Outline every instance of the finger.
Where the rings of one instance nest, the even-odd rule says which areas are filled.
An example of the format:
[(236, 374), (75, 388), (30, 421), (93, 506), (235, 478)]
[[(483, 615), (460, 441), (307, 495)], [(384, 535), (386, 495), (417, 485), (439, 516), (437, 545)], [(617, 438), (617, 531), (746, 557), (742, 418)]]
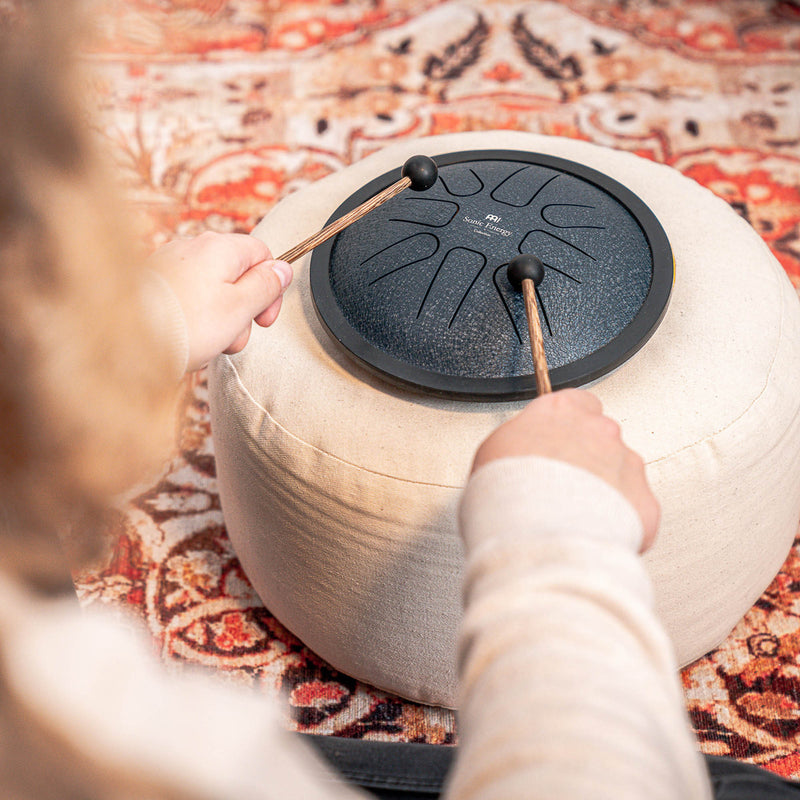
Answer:
[(265, 243), (253, 236), (245, 234), (223, 234), (211, 232), (206, 232), (197, 237), (197, 246), (202, 249), (205, 256), (220, 269), (225, 280), (235, 282), (248, 270), (254, 265), (261, 262), (272, 260), (272, 255), (269, 248)]
[(636, 510), (641, 520), (643, 528), (643, 537), (640, 552), (645, 552), (654, 542), (660, 522), (661, 511), (659, 502), (652, 490), (647, 476), (645, 462), (639, 454), (630, 450), (626, 450), (621, 469), (624, 477), (621, 488)]
[(268, 327), (274, 323), (278, 316), (282, 303), (283, 296), (280, 296), (270, 307), (256, 317), (254, 321), (262, 327)]
[(281, 296), (292, 280), (292, 271), (290, 266), (284, 262), (271, 260), (255, 264), (240, 276), (234, 285), (237, 292), (237, 298), (248, 318), (253, 319), (269, 309), (277, 299)]
[(644, 553), (651, 547), (655, 540), (658, 530), (660, 522), (661, 512), (660, 504), (655, 497), (650, 491), (646, 491), (640, 499), (637, 507), (642, 523), (644, 532), (640, 552)]
[(600, 441), (607, 442), (621, 443), (622, 441), (620, 424), (615, 420), (602, 414), (590, 417), (587, 421), (587, 425), (591, 425), (591, 429)]
[(602, 403), (595, 395), (586, 390), (566, 388), (536, 397), (528, 406), (540, 410), (548, 409), (550, 413), (561, 414), (585, 414), (593, 416), (602, 414)]
[(565, 389), (558, 393), (562, 399), (567, 400), (573, 403), (577, 406), (590, 413), (601, 414), (603, 409), (602, 403), (597, 396), (587, 390), (577, 389)]
[(232, 355), (237, 353), (243, 350), (249, 340), (251, 331), (250, 324), (248, 327), (239, 334), (234, 340), (224, 351), (225, 354)]

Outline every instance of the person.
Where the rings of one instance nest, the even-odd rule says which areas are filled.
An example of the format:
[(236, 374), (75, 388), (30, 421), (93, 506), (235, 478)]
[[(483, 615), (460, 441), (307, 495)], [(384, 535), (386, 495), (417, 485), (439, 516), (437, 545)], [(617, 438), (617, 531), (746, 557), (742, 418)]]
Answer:
[[(62, 4), (24, 3), (23, 22), (1, 40), (0, 101), (0, 442), (0, 793), (11, 800), (58, 798), (351, 798), (367, 796), (340, 778), (306, 742), (283, 731), (269, 699), (201, 672), (175, 675), (153, 658), (147, 641), (129, 622), (77, 608), (66, 564), (90, 561), (102, 546), (102, 518), (118, 491), (148, 473), (163, 455), (172, 425), (176, 378), (217, 356), (246, 347), (252, 324), (272, 325), (292, 278), (290, 266), (273, 259), (267, 245), (246, 234), (209, 234), (168, 244), (142, 263), (135, 242), (121, 228), (122, 213), (74, 113)], [(459, 511), (467, 558), (460, 672), (462, 683), (459, 751), (442, 791), (447, 798), (676, 798), (698, 800), (711, 797), (711, 784), (688, 725), (670, 644), (653, 612), (650, 585), (639, 557), (656, 535), (659, 511), (641, 460), (624, 445), (618, 425), (605, 416), (596, 396), (573, 389), (537, 399), (489, 437), (478, 451)]]

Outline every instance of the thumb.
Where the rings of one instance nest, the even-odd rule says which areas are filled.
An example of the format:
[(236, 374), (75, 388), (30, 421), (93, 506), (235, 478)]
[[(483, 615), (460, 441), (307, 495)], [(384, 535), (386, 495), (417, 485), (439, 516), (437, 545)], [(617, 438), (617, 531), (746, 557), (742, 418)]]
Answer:
[(243, 306), (247, 311), (247, 319), (253, 319), (271, 306), (283, 293), (292, 281), (293, 273), (291, 266), (287, 262), (281, 261), (267, 260), (255, 264), (240, 276), (235, 282)]

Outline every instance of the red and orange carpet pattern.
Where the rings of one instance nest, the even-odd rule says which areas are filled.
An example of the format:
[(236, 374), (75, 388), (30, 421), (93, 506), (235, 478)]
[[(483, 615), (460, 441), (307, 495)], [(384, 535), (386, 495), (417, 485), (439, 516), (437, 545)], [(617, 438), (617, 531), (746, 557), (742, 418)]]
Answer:
[[(83, 51), (89, 70), (88, 95), (101, 141), (112, 155), (148, 246), (209, 229), (248, 232), (280, 198), (397, 139), (455, 131), (513, 129), (585, 139), (669, 164), (721, 196), (754, 226), (800, 289), (800, 4), (783, 0), (664, 0), (458, 1), (378, 0), (90, 0), (94, 42)], [(167, 662), (207, 665), (233, 680), (255, 684), (283, 705), (287, 727), (314, 733), (440, 743), (458, 741), (453, 713), (408, 703), (337, 674), (281, 626), (260, 603), (242, 572), (227, 537), (217, 491), (204, 375), (190, 381), (179, 451), (156, 483), (136, 494), (118, 519), (120, 541), (108, 563), (78, 579), (82, 601), (130, 608), (143, 619)], [(751, 761), (791, 777), (800, 777), (800, 541), (769, 589), (721, 647), (682, 672), (686, 698), (703, 750)]]

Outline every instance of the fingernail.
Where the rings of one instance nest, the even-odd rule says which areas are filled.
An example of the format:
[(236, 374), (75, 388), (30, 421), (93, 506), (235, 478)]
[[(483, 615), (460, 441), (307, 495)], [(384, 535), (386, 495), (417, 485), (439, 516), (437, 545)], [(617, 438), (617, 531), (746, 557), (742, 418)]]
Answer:
[(293, 273), (292, 267), (287, 262), (281, 261), (275, 261), (272, 266), (273, 269), (278, 276), (281, 284), (282, 289), (286, 289), (292, 281)]

